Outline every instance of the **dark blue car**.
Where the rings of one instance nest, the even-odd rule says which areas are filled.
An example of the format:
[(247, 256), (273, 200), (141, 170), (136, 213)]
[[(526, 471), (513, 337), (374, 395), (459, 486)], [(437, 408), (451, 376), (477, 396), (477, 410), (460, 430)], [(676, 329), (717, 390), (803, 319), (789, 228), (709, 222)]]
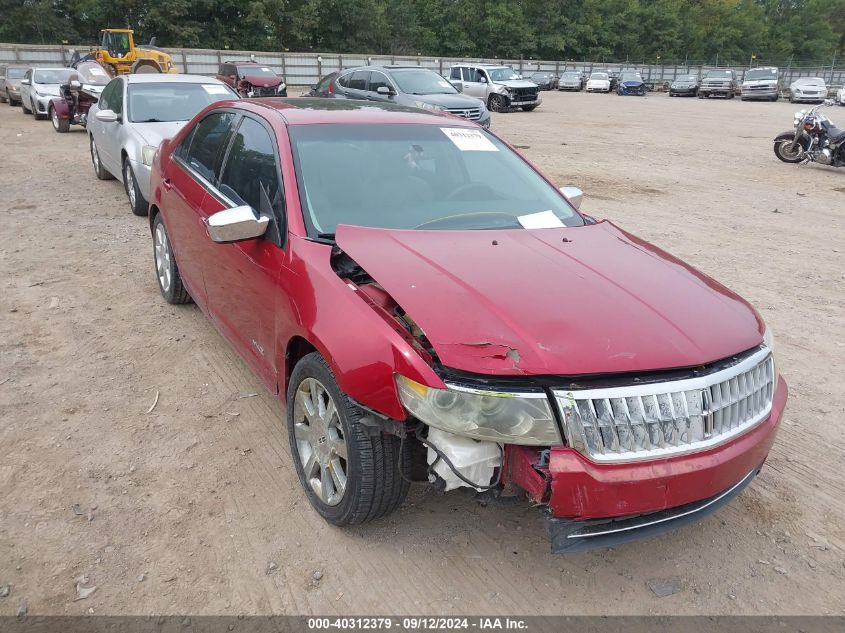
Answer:
[(622, 73), (617, 86), (617, 94), (623, 96), (628, 95), (645, 96), (646, 92), (646, 87), (641, 76), (638, 72), (627, 71)]

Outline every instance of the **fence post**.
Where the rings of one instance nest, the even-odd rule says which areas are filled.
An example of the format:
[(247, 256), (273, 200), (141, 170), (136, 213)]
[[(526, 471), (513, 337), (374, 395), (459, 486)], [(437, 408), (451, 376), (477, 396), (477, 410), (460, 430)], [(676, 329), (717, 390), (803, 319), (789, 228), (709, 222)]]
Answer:
[(281, 54), (282, 75), (286, 83), (290, 82), (287, 76), (286, 61), (286, 57), (283, 51)]
[(523, 73), (523, 64), (524, 60), (522, 55), (520, 56), (519, 65), (519, 74), (522, 75)]

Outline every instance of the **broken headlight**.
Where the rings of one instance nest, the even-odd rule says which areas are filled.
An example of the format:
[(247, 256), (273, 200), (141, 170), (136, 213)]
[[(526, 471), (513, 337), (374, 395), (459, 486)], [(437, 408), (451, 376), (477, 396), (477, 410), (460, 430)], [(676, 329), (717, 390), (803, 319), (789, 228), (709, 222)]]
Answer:
[(452, 385), (445, 389), (430, 388), (400, 375), (395, 376), (400, 399), (404, 407), (415, 417), (429, 426), (474, 439), (504, 443), (528, 445), (558, 445), (562, 443), (546, 393), (517, 393), (474, 390)]

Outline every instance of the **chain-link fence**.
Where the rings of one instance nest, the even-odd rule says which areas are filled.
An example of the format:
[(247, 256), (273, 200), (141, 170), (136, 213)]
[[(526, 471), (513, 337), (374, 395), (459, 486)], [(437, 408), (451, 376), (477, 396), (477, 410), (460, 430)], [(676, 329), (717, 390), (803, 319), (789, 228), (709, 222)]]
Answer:
[[(567, 61), (515, 59), (444, 58), (424, 56), (363, 55), (358, 54), (274, 52), (165, 48), (180, 71), (192, 74), (216, 75), (220, 62), (249, 60), (253, 55), (255, 60), (283, 76), (290, 86), (310, 86), (329, 73), (356, 66), (393, 64), (416, 65), (434, 70), (442, 75), (448, 74), (450, 65), (471, 62), (509, 65), (522, 75), (545, 71), (559, 75), (566, 70), (576, 70), (589, 73), (595, 70), (620, 71), (636, 70), (640, 72), (645, 82), (659, 87), (679, 76), (693, 74), (702, 75), (714, 67), (734, 69), (741, 76), (751, 65), (726, 65), (682, 63), (672, 64), (655, 63)], [(55, 45), (17, 45), (0, 43), (0, 63), (64, 66), (70, 61), (74, 47)], [(845, 85), (845, 66), (836, 66), (833, 59), (831, 65), (802, 65), (791, 62), (776, 64), (780, 71), (780, 82), (783, 89), (800, 77), (822, 77), (832, 89)], [(86, 51), (88, 47), (77, 47), (80, 52)], [(754, 66), (762, 65), (754, 60)]]

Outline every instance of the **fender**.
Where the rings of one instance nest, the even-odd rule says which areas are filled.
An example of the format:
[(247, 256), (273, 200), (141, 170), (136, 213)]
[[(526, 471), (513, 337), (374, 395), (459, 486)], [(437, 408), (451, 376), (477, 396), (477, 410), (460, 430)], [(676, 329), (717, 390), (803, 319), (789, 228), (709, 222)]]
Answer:
[(55, 97), (51, 99), (51, 106), (55, 111), (60, 119), (70, 119), (70, 110), (65, 99), (61, 97)]
[[(794, 137), (794, 131), (788, 131), (780, 134), (773, 139), (773, 142), (787, 141), (791, 141)], [(801, 132), (799, 136), (798, 141), (805, 150), (809, 147), (809, 140), (805, 132)]]

